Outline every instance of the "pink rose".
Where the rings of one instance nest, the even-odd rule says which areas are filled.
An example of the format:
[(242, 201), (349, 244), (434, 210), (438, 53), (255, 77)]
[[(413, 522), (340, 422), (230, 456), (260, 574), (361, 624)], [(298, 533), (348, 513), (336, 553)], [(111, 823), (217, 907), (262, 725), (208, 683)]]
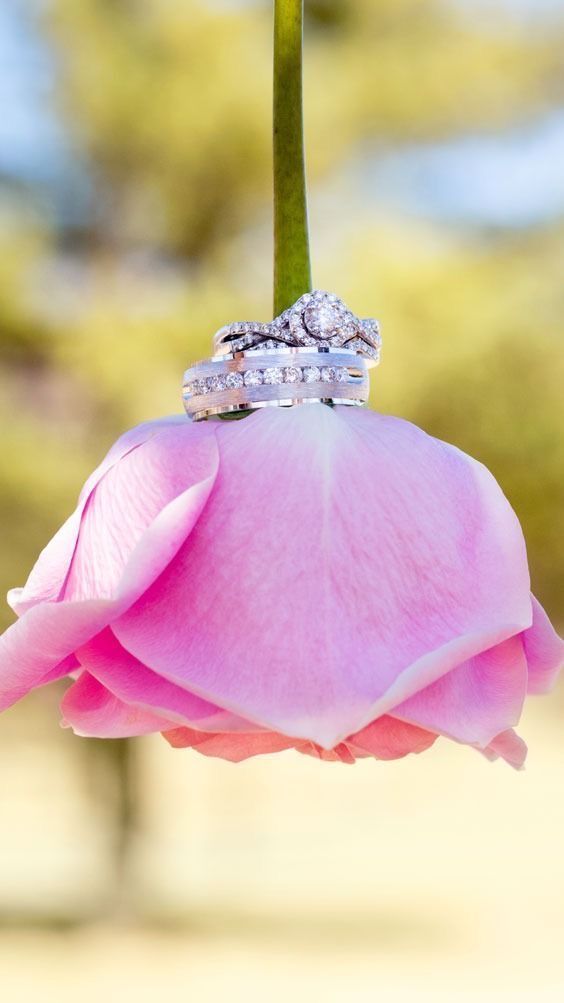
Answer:
[(518, 520), (491, 474), (478, 462), (405, 421), (360, 409), (316, 405), (263, 409), (240, 421), (198, 423), (179, 416), (147, 423), (123, 435), (85, 485), (76, 510), (40, 556), (24, 588), (11, 591), (10, 601), (19, 618), (0, 639), (0, 706), (7, 707), (33, 688), (66, 675), (73, 679), (62, 701), (63, 720), (82, 736), (118, 737), (162, 731), (171, 743), (232, 760), (291, 747), (323, 759), (351, 762), (367, 755), (386, 760), (425, 750), (439, 734), (520, 766), (527, 750), (514, 731), (527, 693), (544, 692), (553, 684), (564, 648), (539, 604), (530, 595), (526, 551)]

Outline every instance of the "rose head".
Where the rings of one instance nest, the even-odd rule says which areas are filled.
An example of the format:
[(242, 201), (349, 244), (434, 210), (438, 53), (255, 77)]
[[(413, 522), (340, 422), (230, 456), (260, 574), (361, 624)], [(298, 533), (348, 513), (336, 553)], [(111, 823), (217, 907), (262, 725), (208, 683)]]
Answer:
[(0, 703), (5, 708), (34, 688), (66, 675), (72, 679), (62, 702), (63, 721), (82, 736), (115, 737), (162, 731), (172, 745), (235, 761), (289, 748), (324, 759), (352, 762), (359, 757), (396, 758), (428, 748), (441, 735), (521, 766), (527, 749), (513, 731), (527, 694), (547, 691), (564, 656), (564, 646), (530, 592), (525, 546), (517, 518), (493, 477), (480, 463), (405, 421), (361, 409), (313, 405), (260, 410), (241, 421), (195, 423), (182, 416), (146, 423), (122, 436), (84, 486), (76, 510), (40, 556), (24, 588), (11, 591), (9, 599), (19, 618), (0, 639)]

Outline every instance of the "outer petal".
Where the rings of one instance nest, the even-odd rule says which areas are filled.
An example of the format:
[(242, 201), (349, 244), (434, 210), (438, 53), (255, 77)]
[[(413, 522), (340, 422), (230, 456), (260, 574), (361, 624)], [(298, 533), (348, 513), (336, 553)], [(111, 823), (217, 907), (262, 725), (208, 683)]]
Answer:
[(266, 732), (251, 734), (210, 734), (186, 728), (178, 728), (162, 732), (163, 736), (175, 748), (181, 748), (190, 747), (207, 756), (220, 758), (233, 762), (239, 762), (254, 756), (282, 751), (286, 749), (293, 748), (295, 743), (287, 737), (270, 732)]
[(161, 731), (171, 724), (165, 719), (127, 704), (119, 700), (88, 673), (84, 671), (79, 678), (66, 692), (61, 704), (63, 726), (72, 728), (76, 734), (83, 737), (120, 738), (136, 736)]
[(420, 753), (430, 748), (437, 739), (437, 735), (430, 731), (413, 725), (385, 714), (363, 729), (347, 739), (347, 745), (355, 754), (359, 751), (369, 754), (380, 760), (390, 760), (402, 758), (411, 753)]
[(527, 666), (521, 635), (517, 635), (463, 663), (395, 708), (394, 714), (402, 719), (462, 742), (485, 747), (501, 732), (510, 728), (519, 721), (527, 686)]
[(470, 657), (530, 626), (531, 609), (525, 548), (518, 521), (491, 474), (455, 448), (433, 439), (407, 422), (361, 410), (311, 405), (287, 409), (266, 409), (242, 421), (219, 426), (220, 472), (207, 508), (191, 536), (156, 584), (113, 626), (123, 645), (151, 668), (208, 699), (274, 731), (312, 740), (327, 750)]
[(77, 652), (81, 665), (120, 700), (127, 704), (180, 723), (191, 725), (202, 731), (216, 732), (221, 731), (236, 731), (251, 732), (261, 730), (249, 722), (202, 699), (163, 678), (145, 666), (120, 645), (110, 628), (106, 628)]
[[(341, 743), (332, 749), (328, 750), (324, 749), (312, 742), (301, 742), (296, 745), (296, 749), (301, 753), (326, 762), (339, 762), (348, 765), (354, 765), (355, 761), (355, 756), (349, 747), (347, 743)], [(363, 758), (365, 754), (360, 753), (360, 757)]]
[(77, 543), (83, 513), (92, 493), (100, 481), (117, 462), (133, 449), (168, 427), (185, 424), (186, 419), (181, 416), (172, 416), (163, 419), (144, 423), (126, 432), (113, 445), (102, 462), (85, 482), (79, 497), (77, 507), (40, 554), (24, 587), (11, 589), (8, 594), (8, 601), (16, 613), (20, 616), (28, 609), (40, 602), (55, 601), (59, 599), (68, 574)]
[(528, 692), (535, 694), (548, 692), (554, 684), (564, 661), (564, 641), (558, 636), (540, 603), (532, 596), (533, 612), (533, 625), (523, 633), (523, 642), (528, 664), (529, 677)]
[(140, 596), (163, 570), (189, 534), (206, 502), (217, 472), (217, 450), (215, 436), (210, 428), (194, 426), (186, 421), (180, 426), (165, 429), (123, 457), (119, 464), (111, 468), (92, 493), (83, 513), (79, 538), (64, 588), (64, 598), (57, 602), (43, 602), (31, 608), (0, 637), (0, 707), (9, 706), (37, 684), (59, 663), (101, 630)]
[(501, 758), (516, 769), (521, 769), (525, 762), (527, 754), (527, 747), (524, 741), (512, 730), (507, 730), (496, 737), (486, 749), (479, 749), (488, 759), (493, 760)]

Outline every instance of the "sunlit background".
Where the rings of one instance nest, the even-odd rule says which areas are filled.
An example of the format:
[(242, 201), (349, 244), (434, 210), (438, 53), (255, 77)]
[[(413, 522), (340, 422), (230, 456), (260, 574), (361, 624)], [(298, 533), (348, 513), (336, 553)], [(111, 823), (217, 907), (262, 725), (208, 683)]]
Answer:
[[(81, 740), (58, 728), (57, 687), (37, 693), (0, 719), (0, 987), (6, 1003), (176, 999), (295, 1000), (558, 1001), (564, 999), (564, 691), (530, 705), (521, 726), (531, 752), (525, 773), (486, 763), (477, 753), (440, 741), (426, 756), (397, 763), (322, 764), (290, 752), (236, 766), (171, 749), (159, 738), (124, 743)], [(180, 410), (179, 383), (187, 363), (208, 353), (210, 334), (228, 319), (271, 318), (270, 94), (271, 4), (266, 0), (2, 0), (0, 7), (0, 509), (3, 531), (0, 589), (22, 584), (40, 548), (73, 507), (80, 484), (118, 434), (139, 420)], [(384, 335), (383, 364), (373, 380), (372, 406), (406, 416), (485, 461), (503, 485), (525, 528), (535, 590), (557, 623), (564, 623), (564, 349), (564, 2), (558, 0), (307, 0), (306, 110), (315, 285), (337, 291), (358, 314), (380, 316)]]

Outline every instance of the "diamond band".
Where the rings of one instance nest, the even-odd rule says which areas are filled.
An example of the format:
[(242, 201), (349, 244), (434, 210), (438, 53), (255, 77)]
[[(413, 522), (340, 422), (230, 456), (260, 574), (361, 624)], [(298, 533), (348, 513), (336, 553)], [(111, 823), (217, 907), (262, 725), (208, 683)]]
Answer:
[(367, 366), (353, 351), (303, 347), (290, 349), (240, 352), (217, 356), (194, 365), (187, 370), (184, 377), (183, 400), (187, 414), (196, 421), (214, 415), (258, 408), (272, 405), (285, 406), (309, 402), (321, 402), (357, 405), (366, 404), (369, 388)]

